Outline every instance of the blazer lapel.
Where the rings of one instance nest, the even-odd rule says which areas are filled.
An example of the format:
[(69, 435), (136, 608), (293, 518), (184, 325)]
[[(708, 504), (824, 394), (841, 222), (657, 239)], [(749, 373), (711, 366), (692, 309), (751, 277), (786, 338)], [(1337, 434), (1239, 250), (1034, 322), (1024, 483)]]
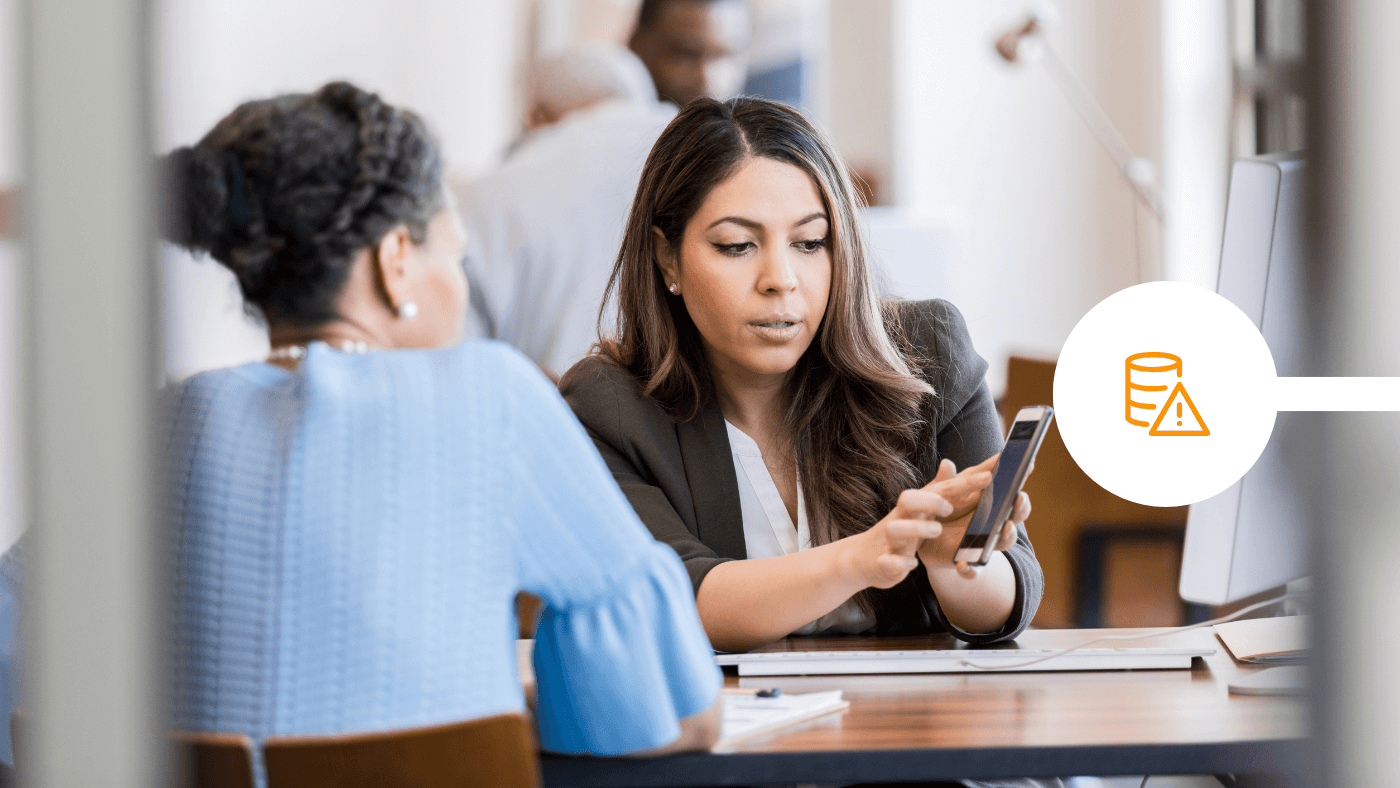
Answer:
[(732, 453), (719, 405), (711, 405), (697, 419), (676, 426), (686, 476), (695, 508), (696, 524), (700, 541), (724, 558), (743, 559), (747, 558), (737, 481)]

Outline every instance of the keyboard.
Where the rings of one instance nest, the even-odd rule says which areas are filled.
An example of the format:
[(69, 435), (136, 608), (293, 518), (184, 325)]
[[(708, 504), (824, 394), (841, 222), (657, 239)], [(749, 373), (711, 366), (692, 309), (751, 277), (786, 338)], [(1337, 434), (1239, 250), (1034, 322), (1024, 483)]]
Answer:
[[(1084, 648), (1031, 665), (1019, 664), (1055, 653), (1056, 649), (998, 649), (976, 648), (901, 650), (778, 651), (741, 654), (716, 654), (716, 663), (722, 666), (737, 666), (739, 676), (922, 673), (988, 673), (1002, 671), (1071, 671), (1189, 669), (1194, 658), (1214, 655), (1215, 649), (1206, 647), (1190, 648), (1127, 647), (1123, 648)], [(965, 662), (996, 667), (992, 670), (973, 667)]]

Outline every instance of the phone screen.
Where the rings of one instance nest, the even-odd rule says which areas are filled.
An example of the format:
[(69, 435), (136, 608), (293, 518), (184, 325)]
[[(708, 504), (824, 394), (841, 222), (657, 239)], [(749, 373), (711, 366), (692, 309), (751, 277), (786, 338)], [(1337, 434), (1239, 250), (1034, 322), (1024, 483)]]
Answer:
[(1005, 508), (1007, 496), (1011, 494), (1018, 470), (1026, 458), (1038, 426), (1039, 421), (1017, 421), (1013, 425), (997, 464), (992, 481), (983, 494), (982, 499), (966, 532), (966, 536), (986, 536), (998, 529), (1002, 523), (995, 521), (994, 515)]

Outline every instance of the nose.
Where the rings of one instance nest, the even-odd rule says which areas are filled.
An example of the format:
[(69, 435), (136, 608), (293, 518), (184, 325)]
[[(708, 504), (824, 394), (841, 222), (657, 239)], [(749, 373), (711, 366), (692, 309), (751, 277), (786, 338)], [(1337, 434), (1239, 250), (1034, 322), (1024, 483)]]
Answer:
[(762, 257), (762, 266), (756, 286), (759, 291), (766, 294), (777, 294), (791, 292), (797, 289), (800, 280), (785, 247), (767, 250)]

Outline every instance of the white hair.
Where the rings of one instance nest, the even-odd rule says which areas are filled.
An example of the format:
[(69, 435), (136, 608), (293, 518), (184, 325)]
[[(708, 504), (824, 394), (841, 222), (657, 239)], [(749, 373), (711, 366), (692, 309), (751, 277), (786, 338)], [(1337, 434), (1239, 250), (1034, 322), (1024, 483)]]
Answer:
[(657, 101), (657, 94), (650, 75), (640, 59), (630, 51), (619, 46), (596, 44), (568, 50), (536, 61), (530, 72), (528, 101), (530, 106), (541, 109), (547, 116), (558, 119), (570, 113), (610, 99), (622, 99), (640, 103)]

